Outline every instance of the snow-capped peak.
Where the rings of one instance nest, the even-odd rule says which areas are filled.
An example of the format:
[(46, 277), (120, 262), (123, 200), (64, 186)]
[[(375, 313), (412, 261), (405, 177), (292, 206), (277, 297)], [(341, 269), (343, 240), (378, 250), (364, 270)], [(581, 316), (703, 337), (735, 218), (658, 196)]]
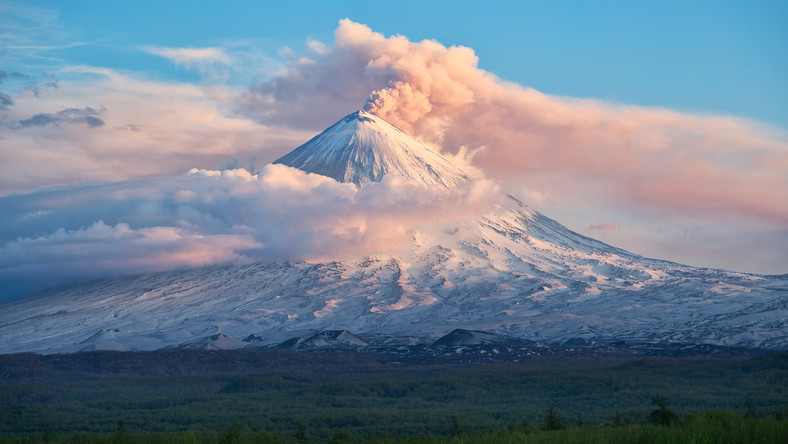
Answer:
[(362, 109), (348, 115), (315, 137), (274, 162), (300, 169), (304, 171), (331, 177), (341, 182), (350, 182), (360, 185), (371, 182), (376, 182), (388, 175), (394, 175), (431, 185), (439, 185), (450, 187), (469, 177), (461, 169), (423, 143), (408, 135), (379, 117)]

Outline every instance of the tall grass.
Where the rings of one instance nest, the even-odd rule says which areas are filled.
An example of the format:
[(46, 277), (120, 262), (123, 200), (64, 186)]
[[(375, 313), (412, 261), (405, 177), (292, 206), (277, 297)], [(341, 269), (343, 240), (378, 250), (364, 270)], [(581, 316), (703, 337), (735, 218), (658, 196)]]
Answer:
[(773, 415), (762, 417), (744, 417), (736, 412), (725, 410), (716, 410), (687, 416), (675, 426), (661, 426), (650, 424), (631, 424), (618, 427), (608, 426), (569, 426), (556, 430), (520, 426), (498, 433), (479, 433), (451, 436), (395, 436), (352, 438), (340, 433), (328, 439), (310, 440), (303, 430), (291, 436), (277, 436), (265, 431), (256, 431), (233, 424), (223, 432), (205, 431), (191, 431), (163, 434), (135, 434), (122, 429), (111, 435), (88, 434), (70, 435), (32, 435), (24, 437), (0, 438), (0, 444), (45, 443), (145, 444), (234, 444), (257, 443), (261, 444), (318, 442), (330, 444), (354, 444), (358, 443), (387, 444), (401, 443), (418, 444), (598, 444), (780, 444), (788, 442), (788, 420), (782, 415)]

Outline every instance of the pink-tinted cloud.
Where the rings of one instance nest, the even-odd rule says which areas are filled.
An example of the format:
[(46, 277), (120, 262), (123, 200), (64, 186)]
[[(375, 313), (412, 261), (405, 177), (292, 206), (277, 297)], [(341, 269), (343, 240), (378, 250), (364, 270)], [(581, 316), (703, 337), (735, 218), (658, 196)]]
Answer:
[[(479, 68), (477, 57), (470, 48), (445, 46), (432, 40), (413, 42), (402, 36), (385, 37), (363, 25), (344, 19), (337, 28), (333, 44), (309, 41), (304, 55), (285, 50), (283, 66), (256, 54), (240, 66), (264, 66), (264, 80), (242, 89), (222, 83), (229, 74), (237, 75), (238, 53), (222, 48), (190, 53), (171, 48), (160, 54), (198, 71), (209, 80), (201, 85), (155, 81), (143, 76), (94, 67), (71, 67), (57, 74), (63, 78), (53, 87), (7, 95), (0, 123), (0, 151), (0, 195), (39, 186), (86, 181), (121, 181), (144, 177), (180, 175), (192, 168), (213, 169), (243, 165), (255, 170), (305, 141), (346, 114), (365, 106), (408, 132), (437, 147), (469, 171), (503, 180), (507, 190), (580, 232), (601, 220), (618, 220), (627, 230), (594, 230), (595, 237), (642, 254), (695, 264), (727, 267), (747, 271), (786, 272), (788, 265), (784, 251), (788, 221), (788, 137), (781, 131), (731, 116), (714, 116), (553, 96), (505, 81)], [(102, 220), (110, 227), (127, 222), (132, 230), (155, 226), (184, 228), (167, 216), (155, 217), (161, 206), (143, 196), (144, 208), (109, 213), (147, 215), (144, 223), (101, 214), (102, 205), (66, 207), (68, 199), (52, 214), (81, 221), (78, 225), (51, 223), (42, 215), (19, 223), (21, 237), (46, 238), (59, 227), (76, 232)], [(322, 237), (347, 240), (355, 236), (367, 250), (389, 243), (380, 236), (359, 236), (373, 222), (385, 228), (386, 219), (371, 221), (349, 210), (347, 231), (314, 231), (315, 246), (294, 251), (311, 254), (336, 247)], [(201, 211), (188, 205), (182, 208), (184, 223), (201, 227), (222, 227), (202, 235), (232, 235), (219, 211)], [(689, 255), (681, 234), (687, 226), (703, 226), (704, 241), (714, 243), (713, 252), (698, 241)], [(274, 252), (278, 239), (261, 237), (253, 222), (239, 224), (256, 232), (254, 239)], [(205, 190), (186, 187), (171, 197), (186, 202)], [(307, 218), (299, 220), (270, 213), (288, 223), (306, 225), (317, 219), (304, 208)], [(157, 190), (155, 182), (134, 183), (143, 190)], [(63, 117), (57, 124), (19, 125)], [(311, 184), (304, 189), (321, 197), (322, 187)], [(334, 228), (342, 218), (324, 215)], [(287, 178), (310, 184), (314, 177)], [(320, 202), (302, 193), (302, 202)], [(343, 194), (331, 186), (332, 200)], [(299, 188), (292, 182), (285, 189), (293, 193)], [(80, 211), (91, 216), (83, 220), (76, 216)], [(362, 195), (350, 193), (358, 205)], [(390, 232), (400, 235), (396, 221)], [(64, 109), (83, 112), (60, 115)], [(24, 231), (39, 226), (43, 231)]]
[[(455, 154), (463, 145), (467, 150), (484, 147), (473, 156), (473, 164), (490, 174), (529, 184), (529, 177), (551, 176), (553, 183), (570, 182), (579, 194), (586, 183), (614, 190), (615, 195), (604, 196), (639, 206), (708, 213), (747, 212), (783, 225), (788, 224), (788, 206), (778, 204), (788, 200), (788, 138), (785, 134), (736, 117), (696, 115), (664, 109), (612, 104), (597, 100), (581, 100), (547, 95), (535, 90), (504, 81), (478, 67), (478, 59), (470, 48), (443, 45), (434, 41), (411, 42), (404, 36), (386, 37), (361, 24), (342, 19), (335, 35), (334, 46), (294, 63), (278, 77), (250, 88), (243, 110), (260, 121), (309, 126), (316, 120), (328, 123), (333, 119), (314, 109), (352, 111), (363, 97), (368, 97), (366, 108), (419, 138), (440, 145), (446, 154)], [(589, 196), (595, 202), (602, 198)]]
[(243, 169), (220, 171), (195, 169), (186, 175), (40, 189), (32, 193), (9, 195), (0, 199), (0, 282), (9, 293), (16, 286), (19, 292), (30, 289), (30, 285), (51, 284), (65, 281), (227, 262), (258, 260), (336, 260), (390, 252), (408, 239), (410, 230), (421, 225), (480, 215), (492, 209), (502, 195), (496, 184), (486, 179), (467, 181), (452, 189), (432, 188), (395, 177), (361, 187), (280, 165), (268, 165), (256, 176)]
[[(788, 219), (788, 136), (784, 131), (734, 116), (705, 115), (660, 108), (618, 104), (597, 100), (553, 96), (503, 80), (479, 68), (476, 54), (469, 48), (443, 45), (431, 39), (415, 43), (402, 36), (385, 37), (362, 24), (341, 20), (332, 46), (291, 58), (291, 64), (274, 78), (251, 87), (239, 103), (239, 111), (265, 124), (278, 124), (319, 130), (336, 120), (336, 116), (355, 110), (363, 100), (366, 108), (420, 139), (438, 146), (444, 154), (464, 164), (464, 168), (504, 180), (508, 188), (580, 232), (600, 218), (626, 220), (628, 237), (620, 230), (597, 230), (609, 242), (645, 254), (698, 264), (727, 267), (739, 270), (785, 272), (788, 263), (773, 260), (784, 255), (773, 245), (788, 242), (785, 235)], [(712, 231), (739, 240), (726, 256), (716, 251), (704, 261), (695, 261), (704, 254), (671, 254), (682, 241), (679, 235), (687, 225), (716, 226), (723, 220), (727, 226)], [(743, 245), (762, 256), (738, 260)], [(659, 233), (655, 228), (674, 227)]]
[[(0, 116), (0, 195), (19, 190), (45, 185), (66, 184), (78, 181), (114, 181), (142, 177), (182, 174), (194, 167), (212, 169), (235, 163), (246, 167), (252, 160), (280, 155), (309, 138), (312, 133), (281, 128), (270, 128), (228, 111), (226, 101), (236, 93), (228, 88), (199, 86), (185, 83), (159, 82), (102, 68), (72, 67), (67, 72), (71, 79), (59, 81), (59, 87), (47, 91), (39, 97), (30, 92), (19, 93), (14, 98), (14, 105)], [(266, 161), (258, 161), (254, 168), (259, 169)]]
[(617, 223), (602, 223), (594, 225), (590, 225), (588, 229), (595, 230), (616, 230), (620, 229), (620, 223), (615, 222)]

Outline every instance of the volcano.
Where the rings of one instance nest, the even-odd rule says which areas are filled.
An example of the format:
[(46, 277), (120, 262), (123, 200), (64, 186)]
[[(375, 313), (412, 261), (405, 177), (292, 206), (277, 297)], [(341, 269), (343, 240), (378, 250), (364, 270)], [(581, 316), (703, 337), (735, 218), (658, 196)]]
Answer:
[(397, 176), (429, 185), (451, 187), (468, 177), (462, 170), (421, 142), (409, 136), (384, 120), (365, 111), (360, 110), (345, 117), (309, 141), (273, 162), (297, 168), (304, 171), (330, 177), (340, 182), (349, 182), (359, 185), (371, 182), (378, 182), (384, 177), (390, 175)]
[[(589, 343), (607, 340), (637, 341), (654, 344), (678, 343), (788, 349), (788, 276), (766, 276), (694, 267), (639, 256), (574, 232), (507, 194), (496, 208), (481, 216), (413, 228), (407, 241), (396, 253), (346, 260), (311, 262), (262, 262), (216, 266), (120, 277), (47, 289), (0, 306), (0, 353), (36, 351), (47, 353), (100, 349), (147, 350), (193, 344), (220, 337), (212, 346), (254, 336), (249, 347), (273, 346), (294, 338), (313, 338), (316, 331), (345, 332), (349, 335), (435, 340), (452, 331), (464, 330), (545, 343)], [(471, 178), (444, 156), (375, 115), (362, 111), (350, 114), (303, 145), (274, 162), (362, 187), (392, 177), (450, 190)]]

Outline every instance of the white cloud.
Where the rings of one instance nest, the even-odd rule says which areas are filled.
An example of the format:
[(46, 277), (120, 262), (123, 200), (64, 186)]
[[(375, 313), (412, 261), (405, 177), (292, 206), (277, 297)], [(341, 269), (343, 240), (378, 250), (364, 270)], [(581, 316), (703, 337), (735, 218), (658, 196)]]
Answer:
[[(774, 238), (788, 242), (784, 235), (788, 222), (788, 135), (784, 131), (737, 117), (694, 114), (666, 109), (608, 103), (604, 101), (553, 96), (500, 79), (478, 67), (478, 59), (471, 48), (443, 45), (431, 39), (413, 43), (403, 36), (386, 37), (361, 24), (343, 19), (335, 33), (335, 44), (322, 53), (307, 53), (308, 63), (294, 54), (288, 67), (272, 79), (252, 86), (241, 104), (241, 111), (265, 124), (282, 124), (294, 127), (320, 129), (336, 119), (336, 115), (352, 111), (365, 99), (366, 108), (415, 136), (442, 147), (442, 151), (466, 160), (468, 152), (474, 152), (473, 165), (491, 177), (501, 178), (513, 189), (527, 189), (548, 214), (573, 214), (573, 218), (558, 220), (582, 231), (598, 218), (628, 220), (627, 229), (647, 235), (644, 239), (609, 238), (610, 243), (644, 254), (656, 254), (653, 245), (660, 242), (678, 248), (683, 240), (647, 230), (657, 212), (661, 222), (690, 217), (696, 225), (713, 226), (721, 219), (729, 220), (728, 232), (753, 241), (752, 250), (775, 252)], [(762, 260), (744, 260), (732, 249), (721, 263), (719, 254), (698, 263), (697, 256), (671, 255), (671, 259), (699, 265), (712, 264), (744, 271), (785, 272), (788, 262), (769, 262), (775, 254), (765, 254)], [(760, 234), (765, 229), (770, 234), (768, 242)]]
[(226, 54), (222, 48), (216, 47), (192, 48), (172, 48), (152, 46), (145, 46), (140, 48), (146, 52), (168, 59), (177, 64), (189, 68), (208, 63), (218, 63), (227, 64), (231, 63), (231, 58)]
[[(245, 166), (255, 159), (273, 159), (308, 139), (312, 133), (279, 128), (270, 128), (228, 111), (226, 101), (234, 94), (232, 90), (217, 87), (205, 88), (186, 83), (158, 82), (108, 69), (89, 67), (71, 67), (61, 73), (69, 80), (61, 80), (59, 87), (38, 98), (30, 94), (20, 94), (14, 97), (15, 105), (0, 116), (0, 134), (4, 145), (13, 148), (0, 151), (0, 194), (45, 185), (63, 184), (88, 180), (111, 181), (139, 177), (181, 174), (194, 167), (214, 169), (234, 162)], [(84, 124), (58, 125), (46, 124), (57, 122), (75, 122)]]
[(361, 188), (281, 165), (268, 165), (256, 176), (245, 170), (194, 170), (183, 176), (142, 179), (113, 183), (86, 184), (42, 189), (28, 194), (17, 194), (0, 198), (0, 212), (5, 215), (0, 224), (0, 283), (12, 293), (29, 290), (31, 285), (101, 277), (133, 272), (162, 270), (215, 263), (251, 260), (305, 260), (353, 258), (389, 251), (399, 246), (412, 228), (424, 224), (472, 216), (490, 210), (500, 195), (498, 187), (489, 180), (468, 181), (450, 190), (431, 188), (394, 177)]
[(307, 47), (315, 53), (320, 55), (328, 53), (329, 49), (327, 45), (319, 41), (310, 39), (307, 42)]
[[(585, 200), (599, 202), (610, 198), (636, 206), (658, 207), (677, 212), (697, 212), (717, 216), (734, 210), (788, 226), (788, 192), (788, 133), (730, 116), (701, 116), (664, 109), (612, 104), (597, 100), (582, 100), (553, 96), (501, 80), (478, 67), (478, 59), (470, 47), (447, 47), (435, 41), (410, 42), (405, 36), (385, 37), (362, 24), (343, 19), (335, 33), (335, 45), (323, 53), (310, 55), (309, 64), (294, 56), (289, 68), (271, 80), (252, 86), (241, 105), (244, 112), (262, 122), (308, 127), (325, 120), (324, 126), (336, 119), (337, 109), (349, 112), (367, 97), (366, 108), (407, 132), (440, 146), (449, 153), (483, 147), (473, 158), (474, 165), (492, 175), (513, 179), (537, 192), (561, 183), (571, 183), (571, 193), (586, 193)], [(543, 181), (548, 187), (536, 187), (535, 179)], [(601, 188), (614, 194), (593, 194)], [(331, 118), (322, 114), (333, 111)]]
[[(178, 175), (192, 168), (212, 169), (242, 165), (255, 170), (365, 104), (403, 129), (439, 147), (466, 167), (505, 181), (508, 190), (528, 190), (522, 198), (580, 232), (599, 221), (618, 220), (627, 230), (594, 230), (594, 235), (633, 252), (684, 262), (758, 272), (785, 272), (788, 262), (784, 254), (788, 224), (788, 137), (783, 131), (731, 116), (705, 116), (668, 110), (552, 96), (502, 80), (478, 67), (478, 59), (471, 48), (447, 47), (435, 41), (410, 42), (405, 36), (385, 37), (360, 24), (343, 19), (330, 46), (310, 40), (306, 54), (293, 54), (281, 65), (258, 53), (244, 60), (240, 47), (156, 48), (162, 56), (200, 71), (209, 81), (201, 85), (156, 81), (142, 76), (94, 67), (70, 67), (57, 72), (61, 80), (39, 97), (29, 91), (9, 94), (0, 121), (2, 143), (14, 149), (0, 151), (0, 195), (41, 186), (87, 181), (120, 181), (143, 177)], [(698, 226), (738, 243), (704, 256), (687, 252), (682, 234), (685, 226)], [(240, 70), (257, 79), (250, 88), (235, 88), (223, 83), (229, 71), (234, 79)], [(113, 220), (93, 211), (92, 218), (72, 230), (85, 229), (100, 219), (112, 226), (125, 222), (138, 229), (131, 221)], [(13, 127), (24, 121), (41, 123), (58, 117), (67, 118), (59, 125), (48, 124)], [(197, 226), (223, 223), (209, 211)], [(187, 199), (192, 189), (183, 189), (178, 198)], [(86, 115), (86, 110), (102, 110), (99, 115)], [(708, 237), (717, 247), (726, 243)]]

